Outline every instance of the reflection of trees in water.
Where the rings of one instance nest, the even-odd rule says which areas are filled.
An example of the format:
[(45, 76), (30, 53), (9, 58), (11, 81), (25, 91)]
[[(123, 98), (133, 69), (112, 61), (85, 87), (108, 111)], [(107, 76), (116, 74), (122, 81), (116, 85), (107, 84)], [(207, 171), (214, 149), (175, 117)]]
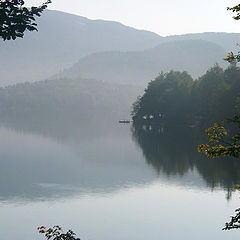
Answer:
[(182, 176), (190, 170), (196, 169), (206, 182), (209, 187), (213, 188), (220, 186), (228, 191), (228, 196), (230, 198), (232, 186), (240, 182), (240, 164), (239, 160), (226, 158), (218, 159), (207, 159), (204, 155), (197, 152), (197, 147), (199, 143), (204, 142), (203, 136), (201, 134), (202, 131), (198, 131), (197, 129), (193, 129), (180, 126), (170, 126), (148, 125), (136, 126), (132, 127), (133, 138), (141, 148), (147, 162), (155, 168), (158, 173), (162, 172), (168, 175), (178, 175)]
[(110, 130), (109, 125), (118, 123), (118, 118), (114, 117), (110, 114), (107, 116), (103, 114), (92, 114), (89, 112), (81, 113), (70, 111), (66, 111), (62, 111), (57, 113), (53, 111), (44, 111), (27, 115), (19, 115), (15, 118), (6, 116), (4, 117), (0, 116), (0, 126), (9, 129), (11, 129), (17, 132), (21, 132), (39, 135), (56, 140), (63, 142), (68, 142), (79, 141), (79, 139), (93, 139), (104, 135), (109, 134)]
[[(162, 127), (150, 126), (144, 126), (137, 128), (132, 128), (133, 135), (142, 149), (145, 157), (148, 164), (152, 165), (158, 172), (162, 171), (168, 175), (173, 175), (177, 174), (182, 175), (186, 173), (189, 169), (193, 167), (193, 163), (191, 159), (191, 155), (187, 151), (187, 145), (182, 141), (178, 142), (177, 140), (179, 132), (173, 133), (176, 135), (170, 135), (166, 131), (166, 129)], [(178, 158), (181, 157), (181, 159)]]
[[(37, 145), (45, 141), (45, 137), (53, 140), (47, 143), (55, 149), (55, 142), (59, 142), (73, 150), (77, 159), (81, 159), (83, 155), (86, 161), (71, 160), (71, 156), (56, 152), (56, 160), (52, 159), (53, 167), (47, 168), (49, 159), (39, 157), (39, 162), (29, 161), (23, 156), (16, 155), (17, 162), (12, 169), (12, 158), (2, 161), (2, 174), (0, 174), (0, 179), (4, 184), (0, 185), (1, 195), (8, 198), (13, 194), (17, 196), (24, 192), (32, 199), (44, 196), (49, 196), (49, 192), (53, 193), (53, 198), (62, 194), (65, 196), (75, 192), (72, 188), (68, 189), (30, 186), (30, 183), (41, 183), (78, 185), (80, 183), (82, 189), (76, 188), (78, 193), (81, 191), (86, 192), (87, 187), (89, 190), (100, 189), (105, 192), (114, 189), (119, 189), (125, 184), (131, 183), (135, 184), (151, 182), (156, 176), (145, 165), (143, 161), (141, 168), (136, 168), (136, 163), (140, 163), (138, 157), (132, 162), (126, 161), (121, 168), (112, 161), (112, 156), (120, 156), (117, 162), (122, 164), (121, 154), (116, 154), (124, 149), (126, 153), (131, 153), (131, 141), (129, 138), (129, 127), (120, 124), (109, 116), (96, 115), (92, 118), (88, 116), (78, 116), (71, 114), (58, 114), (46, 112), (46, 114), (36, 115), (32, 115), (32, 119), (26, 118), (12, 118), (0, 123), (3, 126), (13, 129), (18, 132), (20, 132), (45, 136)], [(219, 185), (230, 192), (233, 185), (240, 182), (239, 161), (231, 159), (207, 159), (204, 155), (197, 152), (197, 145), (205, 141), (197, 130), (181, 126), (175, 127), (161, 127), (155, 126), (132, 127), (132, 132), (133, 138), (141, 148), (145, 157), (147, 164), (154, 167), (158, 173), (165, 173), (168, 177), (177, 176), (184, 176), (190, 170), (196, 169), (206, 182), (209, 187), (213, 188)], [(107, 146), (111, 149), (112, 155), (100, 147), (95, 149), (98, 143), (106, 140), (106, 144), (100, 146)], [(99, 171), (98, 166), (106, 168), (110, 165), (114, 167), (107, 174), (103, 171)], [(91, 164), (90, 159), (97, 159), (101, 158), (100, 165)], [(25, 173), (19, 175), (19, 169), (27, 169)], [(109, 145), (109, 139), (115, 139), (111, 145)], [(203, 185), (191, 179), (198, 186)], [(82, 186), (83, 182), (88, 184)], [(55, 175), (57, 167), (58, 173)]]

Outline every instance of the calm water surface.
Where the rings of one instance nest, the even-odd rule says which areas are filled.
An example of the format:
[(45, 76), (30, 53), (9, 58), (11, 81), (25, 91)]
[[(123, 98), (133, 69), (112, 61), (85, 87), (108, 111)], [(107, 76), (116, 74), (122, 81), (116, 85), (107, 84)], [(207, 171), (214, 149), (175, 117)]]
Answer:
[(240, 233), (236, 231), (223, 232), (221, 229), (229, 218), (240, 205), (239, 193), (230, 191), (233, 184), (240, 182), (239, 163), (233, 160), (207, 160), (200, 154), (196, 152), (196, 146), (202, 140), (198, 131), (181, 127), (142, 127), (134, 128), (129, 125), (121, 125), (111, 121), (102, 123), (89, 122), (80, 126), (72, 124), (63, 125), (58, 123), (36, 127), (31, 123), (24, 126), (14, 125), (0, 128), (0, 228), (2, 239), (7, 240), (19, 239), (30, 240), (44, 239), (37, 232), (37, 227), (41, 225), (53, 226), (57, 224), (63, 226), (66, 230), (73, 229), (82, 240), (95, 240), (99, 239), (110, 240), (130, 240), (134, 239), (143, 240), (176, 239), (180, 240), (193, 239), (197, 240), (208, 239), (236, 239)]

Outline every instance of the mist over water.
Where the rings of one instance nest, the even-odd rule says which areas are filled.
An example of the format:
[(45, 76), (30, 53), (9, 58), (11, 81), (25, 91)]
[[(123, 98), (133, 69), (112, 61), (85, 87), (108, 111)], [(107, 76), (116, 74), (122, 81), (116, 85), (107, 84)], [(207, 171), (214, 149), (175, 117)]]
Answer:
[[(235, 192), (232, 187), (240, 182), (240, 161), (226, 158), (208, 159), (197, 151), (197, 146), (207, 141), (203, 133), (201, 119), (211, 121), (210, 115), (222, 116), (225, 109), (229, 112), (239, 106), (239, 81), (240, 71), (234, 64), (225, 71), (219, 67), (228, 67), (223, 60), (228, 51), (239, 50), (232, 45), (240, 41), (240, 33), (203, 33), (164, 37), (151, 32), (135, 29), (116, 22), (90, 19), (57, 11), (46, 10), (38, 23), (39, 34), (31, 33), (24, 35), (24, 39), (2, 42), (0, 48), (0, 186), (0, 230), (3, 240), (23, 239), (28, 240), (42, 240), (37, 231), (38, 226), (62, 226), (64, 230), (72, 229), (83, 240), (97, 239), (112, 240), (155, 240), (164, 239), (192, 240), (213, 239), (224, 240), (235, 239), (238, 233), (234, 231), (226, 232), (221, 231), (224, 224), (239, 206), (239, 193)], [(163, 87), (154, 88), (146, 109), (135, 120), (133, 125), (130, 119), (141, 105), (138, 97), (148, 93), (148, 82), (154, 83), (156, 77), (169, 70), (190, 72), (188, 81), (178, 81), (175, 77), (166, 84), (162, 95), (157, 95)], [(201, 75), (214, 65), (208, 73), (209, 77), (201, 86)], [(130, 123), (120, 125), (119, 120)], [(214, 74), (219, 72), (223, 75), (212, 75), (211, 70)], [(188, 72), (183, 72), (183, 76), (188, 76)], [(178, 71), (174, 76), (182, 75)], [(221, 101), (215, 102), (215, 96)], [(227, 73), (230, 79), (225, 79)]]
[[(128, 124), (119, 124), (117, 119), (111, 118), (101, 119), (97, 116), (87, 121), (75, 121), (70, 115), (62, 121), (56, 117), (54, 123), (49, 119), (45, 121), (39, 120), (36, 128), (34, 122), (27, 120), (17, 123), (4, 121), (0, 129), (0, 208), (3, 217), (0, 221), (1, 229), (5, 230), (5, 240), (20, 236), (26, 240), (37, 239), (42, 239), (37, 235), (36, 226), (58, 224), (70, 229), (74, 229), (82, 239), (94, 239), (98, 238), (113, 239), (149, 238), (158, 240), (160, 235), (165, 238), (180, 239), (190, 238), (201, 239), (205, 237), (217, 237), (221, 239), (228, 239), (235, 236), (235, 231), (227, 234), (221, 232), (221, 227), (237, 206), (238, 200), (238, 194), (232, 193), (231, 186), (239, 181), (239, 176), (237, 171), (239, 163), (234, 161), (227, 165), (227, 160), (207, 160), (200, 154), (196, 152), (195, 145), (203, 139), (198, 129), (182, 128), (178, 126), (144, 127), (134, 127)], [(191, 227), (191, 231), (187, 231), (184, 220), (198, 217), (197, 221)], [(204, 232), (198, 227), (203, 221), (206, 229)], [(174, 234), (170, 227), (172, 220), (175, 224)], [(13, 224), (17, 227), (13, 233), (9, 227)], [(174, 216), (171, 215), (174, 208)]]

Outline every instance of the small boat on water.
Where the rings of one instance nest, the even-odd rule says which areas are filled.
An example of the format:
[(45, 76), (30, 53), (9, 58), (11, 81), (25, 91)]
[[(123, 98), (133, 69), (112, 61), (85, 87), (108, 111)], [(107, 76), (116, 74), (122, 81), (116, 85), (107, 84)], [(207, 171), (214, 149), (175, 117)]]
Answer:
[(119, 120), (119, 123), (130, 123), (130, 120)]

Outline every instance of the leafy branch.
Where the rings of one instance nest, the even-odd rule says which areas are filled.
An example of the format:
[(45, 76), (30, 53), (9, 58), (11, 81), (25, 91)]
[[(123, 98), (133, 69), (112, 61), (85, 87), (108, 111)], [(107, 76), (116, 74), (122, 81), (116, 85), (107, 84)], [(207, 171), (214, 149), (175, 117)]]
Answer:
[(235, 210), (236, 214), (236, 215), (231, 217), (231, 221), (229, 223), (225, 223), (225, 227), (221, 230), (227, 230), (236, 229), (240, 228), (240, 208)]
[[(205, 130), (207, 134), (209, 139), (207, 144), (202, 144), (198, 147), (198, 151), (201, 152), (205, 153), (209, 158), (213, 158), (223, 156), (229, 156), (233, 157), (238, 158), (240, 157), (240, 132), (235, 133), (233, 136), (229, 137), (229, 134), (226, 129), (223, 122), (220, 123), (216, 123), (211, 127)], [(236, 126), (239, 132), (240, 128), (240, 115), (236, 114), (232, 119), (228, 119), (227, 118), (226, 123), (232, 123)]]
[(51, 2), (51, 0), (48, 0), (40, 6), (38, 7), (34, 7), (28, 8), (23, 5), (25, 4), (24, 0), (0, 0), (0, 39), (1, 37), (4, 41), (7, 40), (14, 40), (18, 37), (22, 38), (23, 37), (26, 30), (31, 31), (37, 31), (36, 16), (38, 17), (42, 15), (41, 14), (47, 7)]
[(44, 234), (45, 238), (48, 240), (80, 240), (80, 238), (76, 238), (75, 236), (77, 235), (71, 230), (68, 230), (65, 234), (63, 231), (61, 227), (59, 226), (55, 226), (52, 228), (48, 228), (48, 229), (44, 226), (40, 226), (42, 227), (38, 227), (38, 230), (40, 234)]

